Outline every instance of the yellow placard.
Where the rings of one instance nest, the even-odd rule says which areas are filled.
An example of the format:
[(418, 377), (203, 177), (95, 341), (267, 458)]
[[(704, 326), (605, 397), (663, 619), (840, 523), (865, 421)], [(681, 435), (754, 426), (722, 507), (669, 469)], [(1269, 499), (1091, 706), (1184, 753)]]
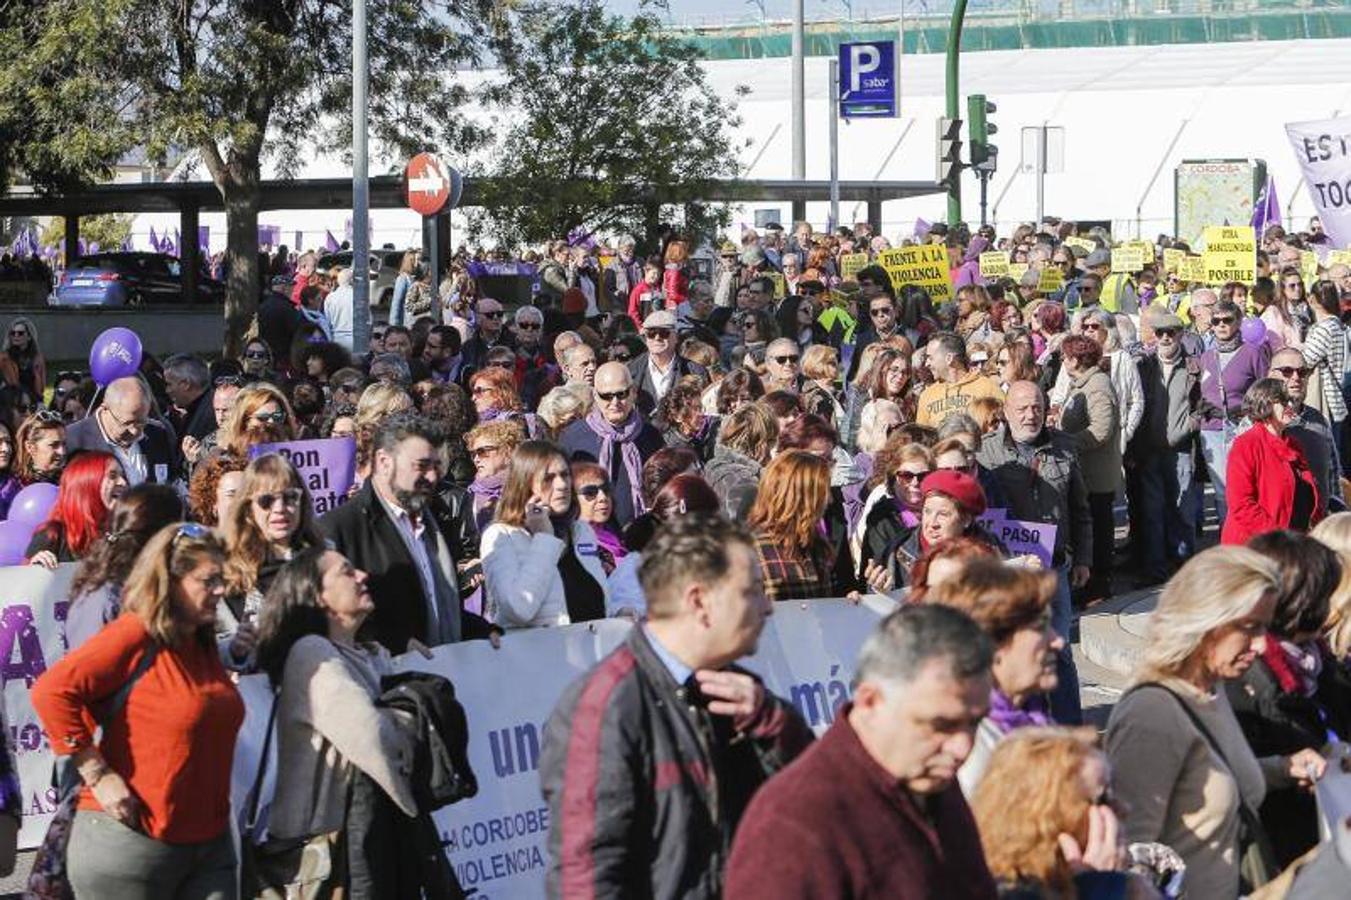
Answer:
[(945, 302), (953, 298), (954, 293), (951, 281), (947, 249), (942, 245), (929, 244), (895, 249), (881, 252), (878, 258), (892, 280), (894, 288), (898, 290), (905, 285), (914, 285), (925, 289), (933, 303)]
[(1112, 249), (1111, 254), (1111, 271), (1118, 273), (1133, 273), (1138, 272), (1145, 267), (1145, 257), (1139, 246), (1120, 246)]
[(614, 263), (617, 257), (610, 255), (605, 255), (603, 254), (599, 256), (599, 263), (602, 271), (611, 267)]
[(1156, 249), (1152, 241), (1142, 240), (1122, 242), (1118, 247), (1138, 249), (1143, 259), (1146, 266), (1151, 265), (1156, 261)]
[(1178, 268), (1178, 275), (1185, 282), (1204, 282), (1206, 274), (1203, 257), (1196, 255), (1185, 255)]
[(1064, 285), (1064, 278), (1063, 271), (1057, 266), (1046, 266), (1039, 271), (1038, 291), (1047, 294), (1053, 293), (1062, 289)]
[(1180, 249), (1170, 248), (1163, 249), (1163, 259), (1165, 272), (1179, 272), (1182, 262), (1187, 256), (1186, 251)]
[(1325, 261), (1328, 266), (1342, 264), (1351, 266), (1351, 250), (1333, 250), (1328, 253)]
[(775, 299), (783, 299), (787, 296), (786, 292), (787, 290), (786, 279), (782, 273), (772, 272), (768, 274), (774, 283), (774, 295)]
[(979, 264), (980, 274), (985, 278), (997, 278), (1007, 276), (1009, 272), (1010, 259), (1008, 252), (998, 251), (982, 252), (979, 257)]
[(839, 256), (840, 274), (842, 280), (853, 280), (859, 271), (868, 265), (870, 256), (866, 253), (850, 253)]
[(1008, 267), (1008, 276), (1017, 282), (1021, 283), (1022, 278), (1029, 269), (1029, 264), (1025, 263), (1017, 263), (1011, 262)]
[(1302, 261), (1300, 266), (1302, 279), (1308, 287), (1312, 285), (1317, 278), (1318, 266), (1318, 260), (1315, 251), (1301, 251), (1300, 260)]
[(1222, 285), (1230, 281), (1253, 285), (1256, 274), (1256, 239), (1254, 229), (1250, 226), (1206, 226), (1202, 237), (1205, 247), (1202, 257), (1205, 269), (1205, 283), (1212, 285)]
[(1090, 253), (1097, 249), (1097, 244), (1093, 241), (1089, 239), (1072, 236), (1064, 239), (1063, 243), (1067, 246), (1073, 248), (1082, 248), (1086, 253)]

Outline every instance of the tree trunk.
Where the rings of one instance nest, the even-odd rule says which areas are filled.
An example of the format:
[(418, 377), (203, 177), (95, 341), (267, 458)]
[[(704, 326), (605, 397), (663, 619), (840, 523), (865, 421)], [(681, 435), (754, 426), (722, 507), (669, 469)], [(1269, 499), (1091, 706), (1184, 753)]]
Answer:
[(224, 353), (226, 357), (237, 358), (242, 354), (244, 337), (257, 311), (261, 288), (259, 265), (258, 218), (261, 195), (256, 174), (242, 178), (227, 176), (222, 188), (227, 224), (227, 251), (228, 276), (224, 311), (225, 319)]

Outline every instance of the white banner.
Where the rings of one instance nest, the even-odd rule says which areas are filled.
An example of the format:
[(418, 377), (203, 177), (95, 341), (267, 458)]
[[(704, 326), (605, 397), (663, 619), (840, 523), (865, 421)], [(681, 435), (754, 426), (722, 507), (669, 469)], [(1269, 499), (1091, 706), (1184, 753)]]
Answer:
[[(400, 667), (440, 674), (451, 680), (467, 713), (470, 732), (469, 757), (480, 784), (477, 797), (440, 810), (434, 817), (458, 879), (483, 899), (544, 897), (549, 813), (542, 797), (537, 770), (545, 724), (564, 688), (591, 668), (625, 639), (631, 624), (618, 619), (580, 625), (509, 632), (497, 651), (483, 641), (438, 647), (430, 660), (412, 653), (395, 660)], [(51, 572), (33, 566), (0, 569), (0, 636), (8, 723), (26, 803), (20, 848), (33, 848), (40, 842), (56, 803), (50, 784), (53, 757), (29, 701), (30, 684), (64, 652), (61, 626), (74, 565)], [(894, 603), (872, 597), (861, 606), (835, 600), (777, 603), (756, 654), (744, 663), (762, 676), (769, 690), (793, 703), (817, 733), (824, 732), (851, 695), (853, 665), (864, 638)], [(264, 675), (242, 678), (239, 687), (246, 704), (246, 718), (238, 738), (232, 776), (232, 793), (238, 815), (256, 772), (272, 698)], [(273, 766), (262, 794), (270, 798)]]
[(1330, 236), (1338, 249), (1351, 248), (1351, 117), (1328, 120), (1286, 124), (1286, 129), (1307, 184), (1309, 193), (1326, 233)]

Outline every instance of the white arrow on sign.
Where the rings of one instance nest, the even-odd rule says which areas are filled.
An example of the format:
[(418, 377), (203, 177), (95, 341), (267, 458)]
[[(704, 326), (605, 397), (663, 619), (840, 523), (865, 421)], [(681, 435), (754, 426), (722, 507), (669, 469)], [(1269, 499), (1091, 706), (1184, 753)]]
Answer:
[(423, 175), (409, 179), (408, 186), (410, 192), (422, 192), (430, 195), (434, 195), (444, 190), (447, 185), (447, 179), (444, 172), (441, 168), (439, 161), (428, 163), (428, 169)]

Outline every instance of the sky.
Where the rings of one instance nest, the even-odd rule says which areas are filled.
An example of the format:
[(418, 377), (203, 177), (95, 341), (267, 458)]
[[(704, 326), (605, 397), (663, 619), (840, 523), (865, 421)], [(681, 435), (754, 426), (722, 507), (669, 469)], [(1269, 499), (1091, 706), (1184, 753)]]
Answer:
[[(761, 18), (761, 3), (765, 14), (770, 20), (791, 18), (792, 12), (792, 0), (668, 0), (669, 18), (677, 23), (722, 22), (728, 23), (757, 20)], [(848, 7), (845, 0), (805, 0), (804, 15), (809, 19), (826, 19), (847, 16)], [(869, 14), (881, 16), (892, 15), (899, 6), (899, 0), (851, 0), (855, 16), (861, 18)], [(641, 0), (607, 0), (607, 5), (619, 13), (631, 13), (639, 7)], [(919, 5), (915, 0), (908, 0), (907, 7), (914, 8)]]

